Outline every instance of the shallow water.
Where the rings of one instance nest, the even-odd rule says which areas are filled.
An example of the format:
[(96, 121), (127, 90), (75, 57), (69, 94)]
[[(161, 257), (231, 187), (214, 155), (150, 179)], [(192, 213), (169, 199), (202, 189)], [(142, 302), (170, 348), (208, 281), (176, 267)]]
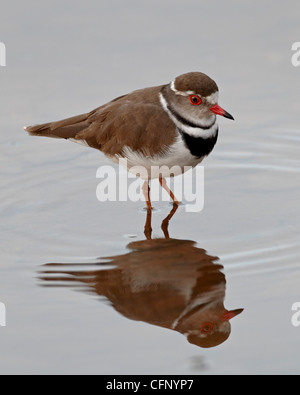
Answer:
[[(0, 327), (1, 373), (126, 374), (274, 374), (299, 373), (300, 328), (292, 326), (292, 305), (300, 300), (299, 238), (300, 158), (299, 101), (300, 69), (291, 66), (291, 43), (299, 40), (299, 25), (296, 17), (299, 6), (296, 1), (289, 10), (281, 8), (280, 2), (266, 1), (260, 7), (230, 1), (236, 12), (230, 14), (230, 6), (218, 8), (193, 0), (189, 10), (178, 1), (172, 1), (173, 15), (168, 19), (171, 2), (152, 2), (151, 6), (132, 1), (125, 6), (90, 1), (88, 7), (72, 1), (73, 15), (62, 9), (56, 0), (44, 8), (20, 5), (16, 16), (11, 4), (6, 2), (0, 38), (10, 50), (6, 68), (0, 68), (1, 90), (0, 171), (1, 201), (0, 302), (6, 303), (7, 327)], [(220, 86), (220, 104), (236, 117), (235, 122), (220, 119), (220, 136), (216, 148), (205, 162), (205, 206), (201, 213), (186, 213), (184, 204), (180, 206), (169, 221), (169, 241), (160, 225), (173, 208), (168, 202), (156, 202), (152, 217), (152, 240), (146, 240), (144, 229), (147, 214), (142, 202), (98, 202), (96, 198), (96, 169), (110, 162), (98, 152), (69, 142), (27, 137), (22, 129), (22, 125), (61, 118), (89, 110), (114, 97), (139, 87), (167, 82), (179, 73), (195, 69), (212, 74)], [(210, 28), (213, 14), (217, 29), (209, 37), (187, 36), (177, 27), (189, 19), (189, 26), (197, 26), (199, 12), (207, 14), (202, 31)], [(78, 22), (90, 28), (78, 31)], [(265, 23), (272, 3), (273, 15)], [(109, 21), (113, 19), (116, 24), (112, 33)], [(39, 22), (47, 14), (44, 25)], [(155, 28), (150, 21), (155, 17)]]

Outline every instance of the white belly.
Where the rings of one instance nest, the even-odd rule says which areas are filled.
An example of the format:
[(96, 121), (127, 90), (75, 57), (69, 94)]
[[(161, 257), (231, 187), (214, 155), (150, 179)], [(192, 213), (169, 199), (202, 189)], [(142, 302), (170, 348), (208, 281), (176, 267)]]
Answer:
[(203, 158), (198, 158), (192, 155), (186, 146), (180, 134), (178, 136), (177, 141), (164, 152), (158, 155), (152, 156), (145, 155), (139, 152), (133, 151), (130, 147), (125, 147), (123, 151), (124, 157), (117, 156), (109, 159), (111, 159), (124, 167), (130, 172), (141, 177), (143, 180), (165, 177), (176, 176), (183, 173), (201, 162)]

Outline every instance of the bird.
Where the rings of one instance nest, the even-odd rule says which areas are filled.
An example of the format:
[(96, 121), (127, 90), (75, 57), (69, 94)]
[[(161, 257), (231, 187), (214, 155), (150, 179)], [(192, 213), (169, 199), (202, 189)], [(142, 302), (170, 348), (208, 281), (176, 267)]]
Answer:
[(233, 116), (218, 105), (219, 90), (216, 82), (204, 73), (196, 71), (179, 75), (169, 83), (161, 85), (140, 89), (118, 97), (99, 107), (89, 112), (58, 121), (31, 126), (25, 126), (24, 129), (31, 135), (71, 140), (101, 151), (114, 163), (121, 163), (129, 171), (137, 175), (144, 181), (142, 189), (148, 209), (151, 209), (150, 190), (150, 180), (159, 178), (160, 186), (166, 190), (175, 204), (179, 202), (167, 185), (166, 178), (170, 176), (170, 168), (172, 172), (171, 177), (184, 173), (189, 168), (197, 166), (207, 156), (211, 153), (217, 141), (219, 131), (217, 120), (217, 115), (233, 120)]
[(62, 287), (69, 287), (79, 289), (85, 293), (97, 295), (108, 302), (117, 312), (128, 319), (146, 323), (175, 331), (183, 335), (189, 343), (204, 348), (216, 347), (226, 341), (231, 333), (231, 319), (244, 312), (242, 308), (228, 310), (224, 305), (226, 294), (226, 278), (218, 257), (210, 255), (193, 240), (156, 238), (151, 240), (140, 240), (129, 243), (126, 252), (121, 254), (97, 259), (96, 263), (85, 262), (77, 263), (47, 263), (38, 270), (38, 276), (41, 286)]

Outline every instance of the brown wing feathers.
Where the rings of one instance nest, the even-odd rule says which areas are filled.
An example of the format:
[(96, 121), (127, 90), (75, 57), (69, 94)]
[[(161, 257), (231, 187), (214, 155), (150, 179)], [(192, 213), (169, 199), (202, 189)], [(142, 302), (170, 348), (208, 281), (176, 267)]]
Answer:
[(50, 123), (40, 124), (42, 125), (30, 126), (24, 128), (30, 135), (37, 136), (41, 136), (57, 138), (62, 138), (66, 139), (70, 138), (74, 138), (77, 133), (81, 130), (89, 126), (87, 119), (89, 114), (84, 114), (76, 116), (64, 120)]
[(55, 122), (39, 125), (26, 127), (25, 129), (30, 135), (56, 138), (82, 140), (92, 147), (100, 150), (105, 154), (110, 155), (121, 154), (125, 145), (135, 150), (144, 152), (151, 155), (157, 153), (166, 146), (172, 144), (176, 138), (175, 129), (174, 125), (161, 107), (158, 98), (160, 87), (155, 87), (132, 93), (118, 98), (88, 113)]

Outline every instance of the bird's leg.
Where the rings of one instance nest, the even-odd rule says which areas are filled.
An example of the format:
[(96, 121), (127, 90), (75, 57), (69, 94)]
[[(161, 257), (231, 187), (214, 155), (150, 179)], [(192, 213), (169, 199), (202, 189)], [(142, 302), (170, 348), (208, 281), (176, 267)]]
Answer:
[(171, 198), (173, 200), (174, 204), (179, 205), (180, 202), (177, 200), (173, 193), (169, 188), (168, 186), (165, 178), (160, 177), (159, 180), (161, 187), (164, 188)]
[(168, 239), (170, 238), (168, 230), (169, 222), (177, 210), (178, 208), (178, 204), (174, 202), (173, 207), (171, 211), (167, 217), (162, 221), (161, 227), (163, 231), (165, 238)]
[(152, 208), (147, 208), (147, 214), (146, 221), (144, 229), (144, 233), (147, 240), (151, 240), (152, 230), (151, 224), (152, 216)]
[(147, 207), (147, 214), (146, 221), (144, 229), (144, 233), (147, 239), (149, 240), (151, 239), (152, 231), (151, 223), (152, 215), (152, 208), (150, 198), (150, 189), (149, 182), (147, 181), (145, 181), (142, 188), (143, 193), (146, 201)]
[(145, 181), (142, 188), (143, 193), (146, 201), (147, 207), (147, 209), (152, 209), (151, 205), (150, 196), (150, 189), (149, 182), (147, 181)]

